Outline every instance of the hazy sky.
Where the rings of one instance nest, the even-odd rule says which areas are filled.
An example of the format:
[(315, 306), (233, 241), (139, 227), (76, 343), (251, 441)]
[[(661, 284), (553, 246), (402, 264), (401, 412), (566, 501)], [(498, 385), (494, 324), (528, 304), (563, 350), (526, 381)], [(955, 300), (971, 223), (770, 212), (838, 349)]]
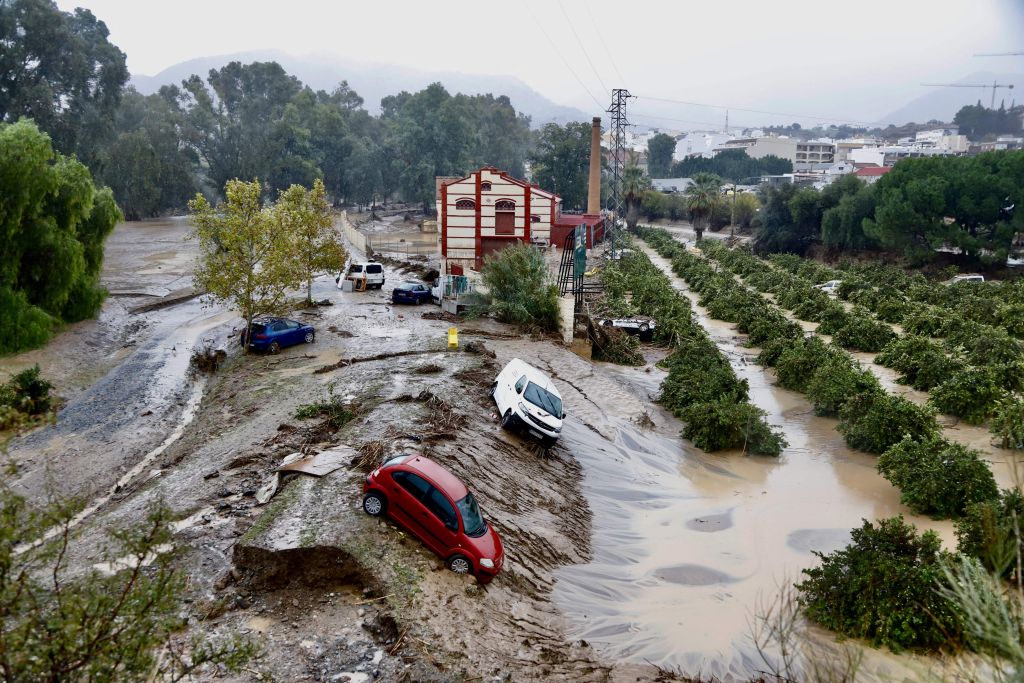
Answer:
[[(609, 88), (626, 87), (641, 98), (631, 103), (631, 113), (640, 122), (645, 111), (671, 117), (674, 105), (643, 98), (650, 97), (870, 121), (928, 91), (920, 82), (951, 82), (977, 71), (1024, 72), (1024, 57), (976, 58), (974, 52), (1024, 50), (1024, 0), (735, 0), (727, 3), (691, 0), (604, 2), (522, 0), (504, 5), (480, 2), (257, 0), (56, 0), (62, 10), (85, 5), (109, 26), (113, 42), (126, 52), (131, 72), (150, 75), (189, 58), (273, 47), (294, 54), (336, 54), (350, 59), (420, 68), (516, 76), (555, 102), (577, 106), (589, 112), (607, 106)], [(678, 116), (695, 119), (700, 109), (680, 107)], [(720, 121), (723, 112), (707, 108), (707, 121)]]

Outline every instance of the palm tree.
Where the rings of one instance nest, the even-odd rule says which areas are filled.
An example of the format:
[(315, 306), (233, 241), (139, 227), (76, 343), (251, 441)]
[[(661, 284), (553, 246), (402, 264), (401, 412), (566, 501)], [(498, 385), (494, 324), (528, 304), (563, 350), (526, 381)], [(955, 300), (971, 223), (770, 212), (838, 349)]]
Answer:
[(644, 192), (650, 188), (650, 181), (642, 169), (636, 166), (629, 166), (624, 169), (621, 181), (621, 186), (626, 208), (626, 221), (628, 230), (634, 233), (638, 220), (639, 212)]
[(698, 241), (703, 237), (704, 228), (712, 213), (714, 208), (720, 197), (722, 179), (713, 174), (702, 172), (692, 176), (693, 184), (688, 187), (685, 193), (686, 204)]

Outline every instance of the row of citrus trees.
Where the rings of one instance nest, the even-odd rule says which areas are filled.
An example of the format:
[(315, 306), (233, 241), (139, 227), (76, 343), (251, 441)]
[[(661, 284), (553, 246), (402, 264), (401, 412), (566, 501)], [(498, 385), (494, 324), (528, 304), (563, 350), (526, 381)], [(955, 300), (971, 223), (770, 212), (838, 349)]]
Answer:
[(610, 265), (603, 274), (608, 310), (618, 315), (640, 314), (653, 317), (657, 322), (656, 339), (670, 347), (671, 353), (663, 363), (669, 373), (661, 388), (660, 402), (684, 422), (683, 436), (705, 451), (740, 449), (760, 455), (778, 455), (786, 445), (785, 440), (765, 422), (765, 412), (750, 404), (748, 382), (737, 377), (727, 359), (695, 320), (688, 300), (673, 288), (669, 279), (644, 254), (634, 253)]
[[(859, 267), (861, 272), (883, 273), (894, 282), (903, 283), (891, 290), (882, 282), (871, 286), (862, 279), (844, 279), (839, 294), (855, 305), (850, 311), (812, 286), (838, 274), (837, 270), (787, 254), (770, 257), (772, 268), (746, 250), (728, 250), (719, 245), (706, 245), (707, 254), (721, 261), (760, 291), (772, 293), (781, 306), (791, 309), (797, 318), (820, 323), (818, 332), (834, 335), (834, 341), (845, 348), (880, 353), (875, 362), (900, 372), (900, 381), (930, 394), (930, 403), (938, 410), (977, 425), (989, 420), (991, 430), (1003, 448), (1024, 448), (1024, 344), (1003, 327), (982, 322), (982, 318), (992, 320), (1017, 309), (1013, 297), (1024, 296), (1024, 287), (1018, 284), (992, 283), (966, 283), (958, 285), (922, 284), (923, 277), (907, 275), (889, 267)], [(897, 337), (887, 323), (900, 323), (905, 334)], [(902, 285), (916, 292), (914, 300), (899, 292)], [(925, 298), (945, 303), (926, 303)], [(1004, 295), (1010, 302), (999, 302)]]
[[(837, 428), (851, 448), (880, 455), (877, 469), (900, 489), (902, 500), (916, 512), (955, 519), (960, 554), (999, 575), (1013, 572), (1019, 543), (1013, 520), (1024, 512), (1024, 500), (1016, 491), (999, 492), (990, 469), (977, 452), (943, 438), (933, 410), (884, 391), (873, 374), (865, 370), (843, 349), (803, 330), (763, 296), (745, 287), (730, 272), (687, 250), (662, 229), (641, 229), (640, 236), (671, 262), (673, 270), (696, 292), (712, 317), (737, 324), (737, 329), (748, 336), (748, 345), (761, 348), (757, 362), (775, 369), (780, 386), (804, 393), (818, 414), (838, 418)], [(808, 615), (823, 626), (894, 648), (934, 648), (970, 644), (965, 612), (949, 602), (950, 581), (942, 578), (956, 565), (954, 556), (941, 550), (939, 539), (931, 532), (921, 534), (898, 518), (874, 524), (867, 522), (853, 533), (853, 543), (842, 551), (822, 556), (821, 567), (805, 570), (808, 578), (798, 586)], [(855, 312), (846, 319), (836, 315), (833, 336), (849, 325), (865, 325)], [(813, 304), (836, 310), (814, 294), (807, 293)], [(723, 257), (716, 246), (701, 242), (701, 247)]]

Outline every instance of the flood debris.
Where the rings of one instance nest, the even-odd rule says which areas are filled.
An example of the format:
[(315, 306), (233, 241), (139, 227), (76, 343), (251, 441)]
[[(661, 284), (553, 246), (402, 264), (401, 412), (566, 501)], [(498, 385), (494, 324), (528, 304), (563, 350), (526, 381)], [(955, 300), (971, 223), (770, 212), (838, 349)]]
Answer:
[(264, 505), (272, 499), (279, 489), (284, 476), (292, 474), (303, 474), (315, 477), (325, 476), (345, 466), (350, 462), (356, 454), (354, 450), (346, 446), (338, 446), (331, 449), (309, 456), (299, 452), (288, 455), (265, 483), (256, 491), (255, 496), (258, 505)]
[(383, 360), (399, 357), (427, 354), (438, 353), (438, 349), (421, 349), (417, 350), (410, 350), (377, 354), (372, 356), (355, 358), (343, 358), (332, 364), (319, 367), (314, 370), (314, 374), (323, 374), (347, 367), (353, 364)]
[(216, 372), (227, 359), (227, 351), (223, 348), (216, 348), (211, 345), (205, 345), (201, 347), (193, 350), (190, 360), (190, 367), (194, 372), (207, 373), (207, 374)]

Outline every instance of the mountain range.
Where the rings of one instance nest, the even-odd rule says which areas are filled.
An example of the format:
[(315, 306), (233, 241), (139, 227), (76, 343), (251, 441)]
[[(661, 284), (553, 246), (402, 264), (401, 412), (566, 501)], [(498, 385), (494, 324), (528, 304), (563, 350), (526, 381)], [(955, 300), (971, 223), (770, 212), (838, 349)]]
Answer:
[[(986, 88), (946, 87), (931, 87), (927, 93), (913, 100), (879, 120), (877, 125), (884, 126), (890, 124), (901, 125), (909, 122), (924, 123), (933, 120), (945, 122), (952, 122), (954, 116), (961, 107), (975, 104), (979, 101), (986, 106), (991, 105), (992, 89), (990, 85)], [(1016, 98), (1024, 103), (1024, 74), (993, 73), (985, 71), (973, 73), (956, 81), (957, 84), (1000, 84), (1013, 85), (1013, 89), (1001, 88), (997, 89), (995, 99), (996, 108), (1003, 101), (1008, 108)]]
[(273, 49), (196, 58), (176, 64), (152, 76), (132, 74), (131, 83), (141, 94), (149, 94), (168, 84), (176, 84), (196, 73), (205, 79), (210, 69), (219, 68), (230, 62), (276, 61), (289, 73), (314, 89), (332, 91), (343, 79), (363, 98), (365, 108), (371, 113), (378, 114), (380, 101), (383, 97), (404, 91), (415, 92), (434, 82), (441, 82), (450, 93), (507, 95), (516, 110), (530, 116), (532, 125), (538, 127), (548, 122), (589, 121), (590, 115), (578, 109), (552, 102), (519, 79), (508, 75), (478, 75), (453, 72), (432, 72), (394, 65), (361, 63), (341, 58), (318, 56), (297, 57)]

